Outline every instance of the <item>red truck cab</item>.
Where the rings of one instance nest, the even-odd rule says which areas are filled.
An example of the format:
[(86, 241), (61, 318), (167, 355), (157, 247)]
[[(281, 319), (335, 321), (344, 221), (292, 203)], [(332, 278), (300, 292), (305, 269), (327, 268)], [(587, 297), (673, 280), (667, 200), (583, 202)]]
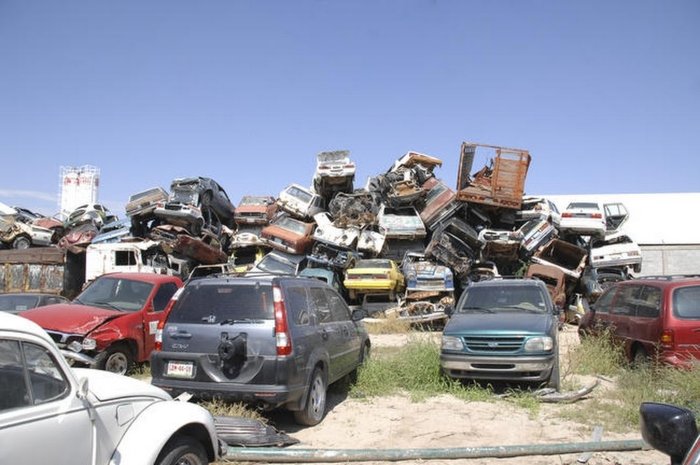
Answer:
[(70, 303), (46, 306), (19, 313), (24, 317), (35, 322), (45, 329), (60, 348), (83, 354), (85, 364), (115, 373), (124, 374), (136, 363), (148, 361), (155, 344), (155, 337), (158, 325), (166, 316), (171, 297), (183, 284), (179, 277), (149, 273), (113, 273), (100, 276)]

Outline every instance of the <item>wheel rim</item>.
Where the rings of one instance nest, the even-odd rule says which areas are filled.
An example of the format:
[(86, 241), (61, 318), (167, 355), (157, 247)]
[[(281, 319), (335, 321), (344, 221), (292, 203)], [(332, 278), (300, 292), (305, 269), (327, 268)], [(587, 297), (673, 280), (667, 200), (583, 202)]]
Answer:
[(310, 413), (315, 419), (319, 419), (323, 414), (325, 407), (325, 399), (326, 393), (323, 385), (323, 381), (320, 375), (317, 375), (314, 379), (309, 395), (309, 407)]
[(200, 464), (200, 462), (196, 454), (189, 452), (178, 458), (174, 465), (196, 465)]
[(105, 363), (105, 370), (113, 373), (120, 374), (125, 374), (127, 370), (128, 366), (128, 358), (124, 353), (120, 352), (115, 352), (108, 357)]

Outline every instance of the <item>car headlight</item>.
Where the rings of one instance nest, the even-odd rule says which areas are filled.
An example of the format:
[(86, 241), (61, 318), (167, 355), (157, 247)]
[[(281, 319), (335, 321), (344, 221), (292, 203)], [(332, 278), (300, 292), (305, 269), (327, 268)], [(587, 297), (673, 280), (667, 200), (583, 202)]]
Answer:
[(464, 348), (461, 338), (453, 336), (444, 336), (443, 334), (442, 341), (442, 350), (463, 350)]
[(96, 340), (91, 338), (84, 338), (82, 342), (82, 348), (85, 350), (95, 350), (96, 348)]
[(524, 348), (526, 352), (537, 352), (550, 351), (554, 348), (554, 343), (553, 338), (549, 337), (534, 337), (527, 340), (525, 344)]
[(82, 344), (78, 341), (72, 341), (67, 345), (67, 349), (68, 349), (74, 352), (78, 353), (82, 351)]

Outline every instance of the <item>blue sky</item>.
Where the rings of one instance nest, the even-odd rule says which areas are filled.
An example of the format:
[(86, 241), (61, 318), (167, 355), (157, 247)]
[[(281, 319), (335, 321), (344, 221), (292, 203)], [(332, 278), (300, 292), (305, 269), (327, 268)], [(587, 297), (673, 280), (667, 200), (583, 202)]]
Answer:
[(454, 186), (460, 145), (463, 140), (528, 149), (533, 157), (525, 190), (533, 194), (697, 192), (700, 185), (700, 2), (695, 0), (661, 1), (380, 1), (100, 1), (0, 0), (0, 202), (34, 208), (47, 214), (57, 211), (59, 166), (95, 165), (101, 169), (100, 200), (121, 215), (128, 195), (158, 184), (167, 188), (174, 177), (202, 175), (216, 178), (236, 203), (243, 194), (277, 194), (288, 182), (311, 184), (316, 152), (347, 148), (358, 166), (357, 184), (387, 169), (396, 158), (413, 149), (445, 160), (437, 174)]

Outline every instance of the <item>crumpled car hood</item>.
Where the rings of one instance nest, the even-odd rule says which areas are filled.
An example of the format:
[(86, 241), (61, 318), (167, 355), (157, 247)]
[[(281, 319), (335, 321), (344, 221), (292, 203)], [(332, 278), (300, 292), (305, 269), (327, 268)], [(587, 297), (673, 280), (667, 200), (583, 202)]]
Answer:
[(412, 264), (407, 267), (407, 271), (415, 271), (418, 277), (426, 278), (433, 277), (446, 277), (447, 273), (447, 269), (446, 267), (427, 262), (419, 263)]
[(22, 316), (36, 323), (46, 330), (53, 330), (68, 333), (85, 335), (107, 321), (126, 314), (123, 312), (85, 305), (73, 304), (58, 304), (41, 307), (20, 313)]

